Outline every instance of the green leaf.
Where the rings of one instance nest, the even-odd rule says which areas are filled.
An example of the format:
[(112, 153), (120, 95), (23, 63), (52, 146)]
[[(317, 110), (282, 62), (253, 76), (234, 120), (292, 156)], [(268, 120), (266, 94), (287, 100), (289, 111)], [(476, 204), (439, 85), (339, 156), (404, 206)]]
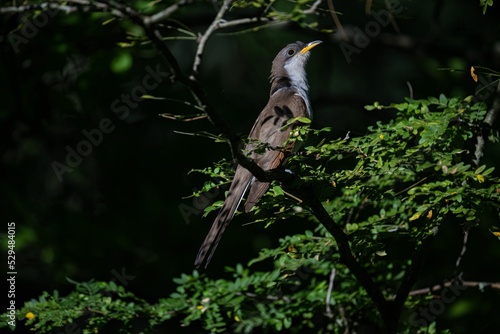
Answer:
[(487, 165), (483, 165), (481, 166), (474, 171), (474, 174), (479, 174), (485, 170), (486, 166)]
[(444, 94), (440, 94), (439, 99), (439, 103), (443, 105), (446, 105), (448, 101)]
[(111, 62), (111, 70), (115, 73), (119, 74), (127, 71), (132, 67), (133, 59), (132, 61), (132, 56), (127, 52), (120, 52)]
[(304, 117), (297, 117), (296, 120), (297, 121), (304, 124), (310, 124), (312, 122), (310, 118)]
[(280, 195), (284, 195), (283, 189), (280, 186), (276, 185), (275, 187), (274, 185), (272, 189), (275, 195), (276, 196)]
[(157, 97), (150, 95), (143, 95), (139, 98), (144, 99), (160, 100), (166, 100), (166, 98), (162, 97)]
[(492, 173), (495, 169), (495, 167), (491, 167), (487, 169), (481, 174), (484, 176), (486, 176)]

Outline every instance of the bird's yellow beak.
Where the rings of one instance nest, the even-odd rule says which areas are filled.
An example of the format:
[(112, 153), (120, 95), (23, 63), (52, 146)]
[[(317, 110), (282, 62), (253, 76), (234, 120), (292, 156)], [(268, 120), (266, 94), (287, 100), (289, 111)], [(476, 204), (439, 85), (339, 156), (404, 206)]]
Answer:
[(316, 46), (322, 43), (322, 41), (321, 40), (317, 40), (312, 42), (311, 42), (306, 45), (306, 46), (299, 52), (303, 54), (307, 52)]

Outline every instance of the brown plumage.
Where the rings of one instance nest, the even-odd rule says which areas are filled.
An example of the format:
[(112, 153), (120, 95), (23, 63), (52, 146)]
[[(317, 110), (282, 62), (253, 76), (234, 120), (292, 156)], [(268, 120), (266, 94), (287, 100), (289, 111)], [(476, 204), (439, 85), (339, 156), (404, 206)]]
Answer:
[[(292, 147), (283, 148), (292, 130), (292, 126), (284, 127), (288, 120), (297, 117), (312, 117), (308, 96), (308, 86), (305, 72), (305, 68), (309, 55), (309, 50), (322, 41), (315, 41), (308, 44), (297, 42), (289, 44), (279, 52), (272, 63), (271, 76), (271, 88), (269, 101), (258, 117), (249, 135), (250, 142), (246, 146), (244, 152), (250, 152), (250, 158), (264, 170), (270, 170), (279, 167), (284, 161), (286, 152), (292, 149)], [(199, 267), (206, 257), (206, 267), (210, 261), (224, 231), (234, 215), (245, 193), (249, 187), (247, 200), (245, 206), (245, 211), (248, 212), (268, 189), (269, 183), (259, 181), (246, 169), (238, 164), (226, 199), (199, 251), (194, 266)], [(256, 142), (264, 143), (268, 146), (264, 151), (252, 152)]]

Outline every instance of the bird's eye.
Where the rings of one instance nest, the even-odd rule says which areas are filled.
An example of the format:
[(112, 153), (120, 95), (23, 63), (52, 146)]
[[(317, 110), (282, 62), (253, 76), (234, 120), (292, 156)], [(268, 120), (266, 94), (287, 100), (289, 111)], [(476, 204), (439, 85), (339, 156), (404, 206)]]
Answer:
[(289, 49), (287, 52), (288, 55), (290, 56), (294, 55), (295, 51), (293, 49)]

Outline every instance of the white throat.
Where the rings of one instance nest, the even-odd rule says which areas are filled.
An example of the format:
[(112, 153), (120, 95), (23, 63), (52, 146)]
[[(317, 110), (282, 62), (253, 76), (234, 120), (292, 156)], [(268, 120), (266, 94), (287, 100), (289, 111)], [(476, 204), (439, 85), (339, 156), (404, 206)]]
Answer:
[(296, 89), (297, 93), (304, 101), (306, 105), (308, 117), (312, 119), (312, 111), (309, 100), (308, 93), (309, 88), (306, 75), (305, 67), (309, 54), (307, 53), (303, 55), (299, 54), (289, 60), (284, 66), (290, 80), (291, 86)]

